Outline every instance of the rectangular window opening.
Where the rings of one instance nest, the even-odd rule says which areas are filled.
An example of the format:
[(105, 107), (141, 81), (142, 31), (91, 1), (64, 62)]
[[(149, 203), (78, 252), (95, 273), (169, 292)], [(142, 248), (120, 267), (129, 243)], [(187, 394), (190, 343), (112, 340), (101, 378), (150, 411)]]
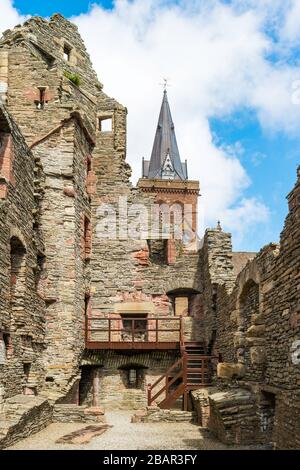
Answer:
[(91, 155), (88, 155), (87, 158), (87, 173), (89, 173), (92, 169), (92, 160)]
[(138, 377), (137, 370), (135, 369), (130, 369), (128, 372), (128, 385), (133, 388), (138, 388)]
[(70, 61), (71, 49), (69, 46), (65, 45), (64, 44), (64, 49), (63, 54), (64, 60), (68, 62)]
[(122, 341), (130, 341), (132, 340), (137, 341), (147, 341), (148, 335), (148, 323), (147, 314), (132, 314), (121, 314), (122, 322)]
[(175, 300), (175, 315), (178, 316), (187, 316), (189, 313), (189, 298), (187, 297), (182, 297), (176, 297)]
[(38, 98), (35, 102), (37, 109), (44, 109), (45, 105), (49, 102), (46, 99), (46, 87), (38, 87)]
[(112, 117), (100, 117), (99, 120), (99, 128), (100, 132), (112, 132), (113, 130), (113, 126)]
[(23, 363), (23, 370), (26, 380), (27, 381), (28, 381), (31, 367), (31, 363)]

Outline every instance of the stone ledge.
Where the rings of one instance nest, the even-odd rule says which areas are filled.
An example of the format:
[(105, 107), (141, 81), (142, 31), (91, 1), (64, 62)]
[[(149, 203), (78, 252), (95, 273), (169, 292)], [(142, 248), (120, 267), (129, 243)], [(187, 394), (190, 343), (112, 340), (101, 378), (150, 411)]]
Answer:
[(105, 418), (104, 416), (105, 412), (102, 408), (98, 408), (94, 407), (89, 408), (85, 406), (79, 406), (75, 404), (55, 404), (53, 410), (53, 422), (77, 422), (81, 423), (90, 422), (105, 423)]
[(33, 396), (17, 395), (6, 400), (4, 407), (4, 412), (0, 418), (0, 449), (10, 446), (22, 439), (41, 430), (51, 423), (52, 417), (52, 408), (47, 399), (41, 397)]
[(256, 444), (261, 443), (262, 437), (258, 431), (259, 421), (256, 411), (255, 395), (251, 391), (241, 388), (231, 389), (232, 390), (219, 391), (209, 395), (209, 400), (210, 414), (208, 426), (210, 431), (222, 442), (229, 445), (237, 444), (240, 445)]
[(132, 417), (131, 420), (132, 423), (147, 423), (168, 422), (172, 422), (176, 423), (183, 422), (189, 422), (187, 423), (195, 422), (195, 412), (190, 412), (178, 410), (161, 409), (158, 407), (152, 406), (154, 407), (148, 407), (145, 409), (137, 411)]

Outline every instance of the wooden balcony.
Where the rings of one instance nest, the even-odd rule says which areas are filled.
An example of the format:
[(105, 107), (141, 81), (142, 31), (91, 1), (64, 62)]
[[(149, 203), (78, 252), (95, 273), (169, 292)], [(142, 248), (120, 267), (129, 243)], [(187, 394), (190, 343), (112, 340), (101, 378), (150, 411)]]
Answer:
[(109, 318), (105, 317), (99, 318), (86, 318), (85, 340), (87, 349), (99, 349), (106, 350), (110, 349), (117, 350), (162, 350), (179, 349), (183, 331), (182, 319), (179, 317), (173, 317), (168, 317), (128, 318)]

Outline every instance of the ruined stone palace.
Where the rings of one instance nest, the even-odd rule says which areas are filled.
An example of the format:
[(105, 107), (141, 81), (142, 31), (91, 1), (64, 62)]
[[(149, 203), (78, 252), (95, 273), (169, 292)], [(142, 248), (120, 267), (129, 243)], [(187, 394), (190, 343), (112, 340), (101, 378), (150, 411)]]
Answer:
[[(130, 183), (131, 170), (126, 160), (126, 108), (104, 93), (76, 26), (57, 14), (48, 21), (37, 16), (4, 33), (0, 41), (0, 447), (5, 447), (57, 420), (96, 419), (101, 409), (132, 409), (135, 421), (158, 419), (177, 419), (193, 413), (199, 425), (206, 427), (223, 442), (229, 444), (263, 444), (275, 449), (300, 449), (300, 169), (288, 200), (288, 213), (279, 243), (266, 246), (258, 253), (233, 253), (230, 233), (225, 233), (219, 225), (206, 231), (201, 242), (197, 236), (197, 208), (200, 182), (189, 179), (188, 164), (179, 152), (168, 97), (164, 91), (152, 152), (141, 162), (142, 173), (136, 188)], [(169, 207), (169, 233), (165, 235), (165, 214), (159, 210), (157, 231), (138, 238), (128, 237), (125, 224), (135, 223), (136, 215), (125, 212), (119, 202), (126, 201), (127, 206)], [(99, 207), (116, 207), (116, 236), (99, 236)], [(182, 240), (173, 235), (178, 211), (190, 221)]]

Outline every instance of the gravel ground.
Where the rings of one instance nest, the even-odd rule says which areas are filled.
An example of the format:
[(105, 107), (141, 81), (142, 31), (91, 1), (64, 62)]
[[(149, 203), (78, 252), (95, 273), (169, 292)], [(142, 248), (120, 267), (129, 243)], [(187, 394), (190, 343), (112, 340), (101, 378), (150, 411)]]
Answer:
[(82, 445), (60, 444), (55, 443), (56, 440), (64, 435), (84, 427), (88, 424), (68, 423), (53, 423), (40, 432), (17, 443), (8, 449), (19, 450), (25, 449), (32, 450), (102, 450), (212, 450), (235, 449), (249, 449), (249, 447), (231, 447), (221, 444), (206, 431), (198, 426), (188, 423), (140, 423), (134, 424), (130, 422), (133, 411), (106, 412), (107, 423), (113, 425), (113, 427), (100, 436), (93, 439), (90, 443)]

